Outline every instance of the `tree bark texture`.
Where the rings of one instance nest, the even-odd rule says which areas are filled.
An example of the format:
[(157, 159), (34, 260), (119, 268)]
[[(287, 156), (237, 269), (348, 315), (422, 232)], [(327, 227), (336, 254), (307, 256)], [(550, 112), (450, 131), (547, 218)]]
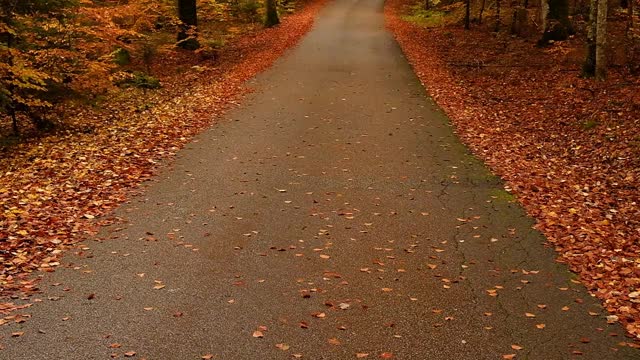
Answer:
[(500, 16), (501, 6), (501, 2), (500, 0), (496, 0), (496, 17), (495, 22), (496, 20), (495, 26), (495, 30), (496, 32), (499, 31), (500, 27)]
[(547, 26), (547, 18), (549, 10), (549, 5), (548, 0), (541, 0), (540, 3), (540, 20), (543, 33), (544, 32)]
[(193, 50), (197, 49), (199, 45), (196, 38), (197, 16), (197, 11), (196, 0), (178, 0), (178, 14), (181, 25), (177, 38), (179, 46), (186, 49)]
[(589, 15), (587, 33), (587, 38), (586, 47), (587, 53), (583, 67), (583, 76), (587, 77), (591, 77), (595, 76), (596, 56), (596, 35), (597, 13), (597, 8), (598, 0), (590, 0)]
[(280, 22), (277, 10), (277, 0), (266, 0), (266, 9), (265, 26), (268, 27), (272, 27), (278, 25)]
[(597, 13), (596, 36), (595, 42), (596, 44), (595, 57), (596, 61), (595, 68), (595, 76), (597, 80), (603, 80), (606, 78), (607, 64), (606, 54), (607, 54), (606, 48), (607, 38), (607, 26), (608, 4), (607, 0), (597, 0)]
[(470, 0), (467, 0), (465, 1), (466, 5), (465, 14), (464, 25), (464, 29), (469, 30), (470, 28)]

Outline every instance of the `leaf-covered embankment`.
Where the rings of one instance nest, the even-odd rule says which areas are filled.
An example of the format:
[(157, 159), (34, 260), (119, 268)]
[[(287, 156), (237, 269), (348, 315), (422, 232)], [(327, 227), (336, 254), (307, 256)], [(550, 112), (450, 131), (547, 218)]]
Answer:
[[(27, 294), (37, 289), (36, 279), (31, 274), (36, 271), (50, 271), (59, 265), (58, 258), (63, 251), (94, 231), (97, 224), (112, 221), (102, 218), (129, 197), (139, 184), (153, 175), (159, 161), (171, 157), (193, 136), (207, 127), (244, 92), (243, 82), (264, 70), (308, 31), (324, 0), (309, 2), (293, 14), (284, 18), (280, 26), (261, 30), (242, 36), (223, 49), (218, 62), (202, 63), (193, 55), (177, 50), (165, 56), (163, 69), (156, 69), (163, 84), (163, 89), (145, 94), (134, 89), (106, 103), (104, 108), (99, 110), (83, 108), (69, 121), (79, 130), (61, 132), (5, 148), (0, 163), (0, 281), (0, 296)], [(5, 314), (15, 307), (11, 303), (0, 304), (0, 314)], [(174, 67), (186, 68), (186, 72), (176, 72)]]
[(609, 322), (621, 321), (631, 335), (640, 339), (640, 120), (637, 115), (640, 110), (640, 79), (624, 77), (612, 71), (606, 83), (579, 78), (580, 63), (567, 58), (567, 53), (582, 46), (579, 39), (557, 43), (547, 49), (537, 49), (534, 41), (474, 30), (464, 32), (461, 26), (426, 29), (401, 19), (407, 0), (388, 0), (386, 7), (387, 23), (429, 93), (448, 114), (462, 140), (502, 178), (531, 216), (537, 219), (537, 226), (559, 252), (559, 259), (580, 275), (581, 280), (611, 314)]

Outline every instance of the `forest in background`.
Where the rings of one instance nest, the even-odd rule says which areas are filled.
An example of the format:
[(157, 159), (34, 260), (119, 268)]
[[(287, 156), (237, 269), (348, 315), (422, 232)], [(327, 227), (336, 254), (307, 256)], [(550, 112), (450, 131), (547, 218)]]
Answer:
[[(258, 0), (223, 1), (203, 0), (54, 0), (0, 0), (1, 9), (0, 18), (0, 136), (5, 144), (17, 141), (11, 135), (31, 135), (59, 128), (80, 108), (99, 107), (111, 96), (121, 97), (123, 89), (136, 88), (145, 92), (162, 87), (161, 77), (190, 70), (191, 66), (214, 66), (223, 47), (236, 37), (278, 22), (277, 12), (269, 17), (268, 4)], [(286, 14), (294, 10), (296, 2), (290, 1), (279, 4), (279, 12)]]

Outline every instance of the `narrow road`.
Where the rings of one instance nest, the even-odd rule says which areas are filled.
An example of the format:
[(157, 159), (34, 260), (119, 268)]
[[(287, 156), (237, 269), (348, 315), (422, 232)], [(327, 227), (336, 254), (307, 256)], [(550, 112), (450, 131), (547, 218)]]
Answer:
[[(442, 112), (430, 101), (383, 23), (382, 0), (334, 0), (322, 11), (314, 28), (297, 47), (250, 84), (256, 91), (212, 128), (195, 139), (145, 192), (117, 211), (124, 223), (105, 228), (99, 237), (84, 242), (85, 249), (66, 256), (64, 267), (43, 279), (41, 301), (28, 310), (33, 316), (28, 322), (0, 327), (1, 359), (95, 359), (124, 358), (129, 351), (132, 359), (197, 359), (212, 353), (215, 359), (342, 359), (363, 358), (427, 359), (503, 359), (503, 355), (516, 354), (516, 359), (571, 359), (626, 359), (639, 355), (615, 344), (625, 340), (622, 327), (606, 324), (605, 313), (563, 265), (554, 262), (555, 254), (498, 180), (460, 144)], [(14, 331), (24, 331), (24, 336), (10, 337)]]

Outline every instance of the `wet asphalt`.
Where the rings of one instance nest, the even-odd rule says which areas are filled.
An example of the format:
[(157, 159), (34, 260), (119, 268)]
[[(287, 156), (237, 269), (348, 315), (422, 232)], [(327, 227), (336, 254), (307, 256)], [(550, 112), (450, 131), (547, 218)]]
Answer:
[[(543, 236), (531, 228), (533, 223), (496, 178), (457, 140), (446, 117), (427, 95), (384, 25), (382, 0), (334, 0), (322, 10), (312, 31), (274, 66), (248, 83), (255, 91), (207, 131), (196, 137), (154, 181), (145, 184), (145, 193), (122, 206), (116, 213), (125, 222), (111, 226), (64, 258), (64, 267), (44, 277), (40, 299), (27, 311), (33, 316), (27, 322), (0, 327), (0, 359), (103, 359), (120, 358), (145, 359), (199, 359), (211, 353), (213, 359), (353, 359), (357, 358), (434, 359), (500, 359), (512, 353), (515, 359), (639, 359), (640, 354), (616, 345), (625, 339), (621, 326), (607, 324), (603, 310), (545, 244)], [(25, 335), (11, 337), (18, 330)]]

